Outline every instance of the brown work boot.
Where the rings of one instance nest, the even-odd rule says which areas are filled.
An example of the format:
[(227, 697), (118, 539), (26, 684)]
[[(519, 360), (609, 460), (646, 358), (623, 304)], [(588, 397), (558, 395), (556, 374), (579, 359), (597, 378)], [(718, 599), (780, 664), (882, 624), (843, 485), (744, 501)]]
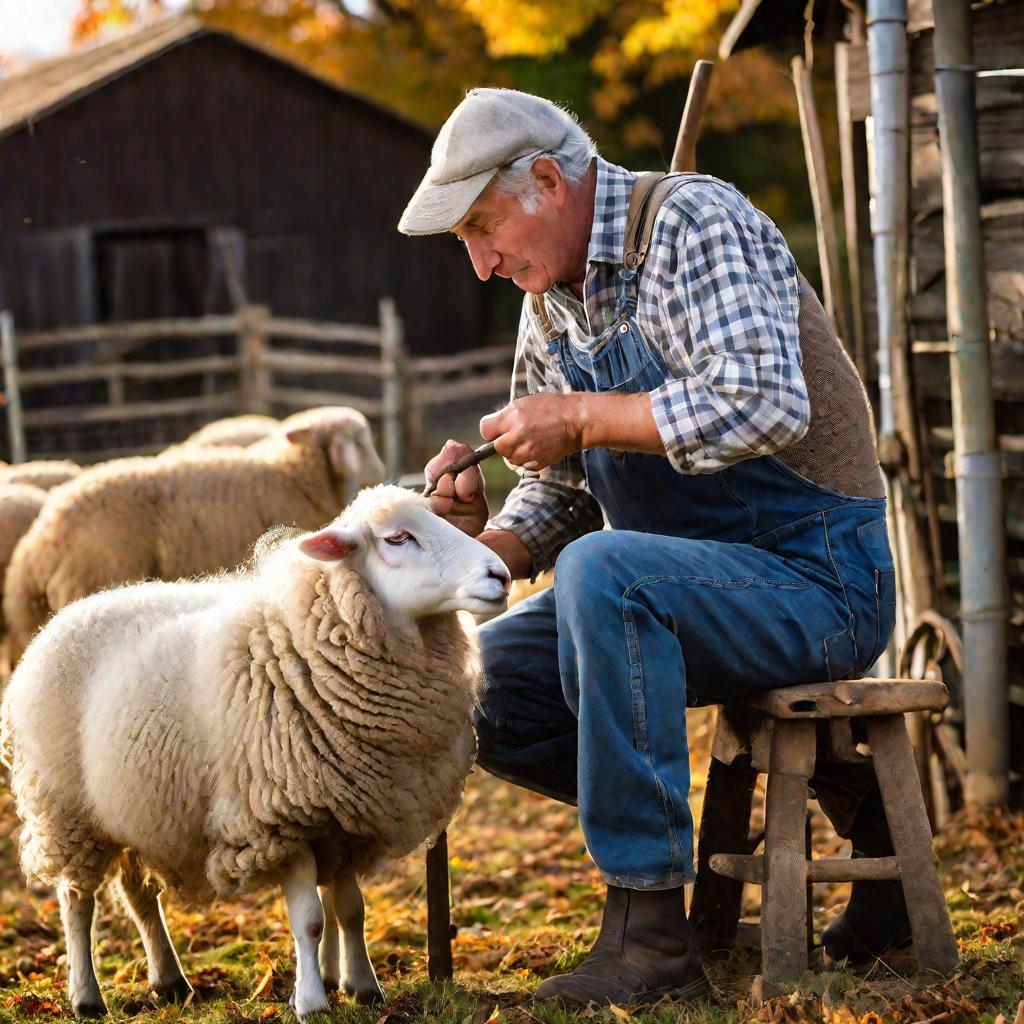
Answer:
[(534, 1001), (559, 1000), (567, 1006), (586, 1007), (589, 1003), (622, 1005), (656, 1001), (666, 995), (679, 999), (695, 999), (709, 990), (697, 944), (686, 918), (682, 887), (665, 890), (630, 890), (609, 885), (600, 933), (591, 951), (572, 973), (550, 978), (541, 983), (534, 996)]
[[(898, 880), (860, 881), (853, 883), (850, 899), (842, 915), (825, 930), (821, 939), (826, 967), (843, 959), (850, 965), (858, 965), (882, 956), (888, 951), (908, 946), (913, 939), (902, 886)], [(819, 803), (832, 820), (838, 833), (853, 843), (853, 857), (889, 857), (894, 853), (882, 799), (873, 771), (856, 770), (851, 766), (823, 767), (820, 777), (816, 777), (815, 790)]]

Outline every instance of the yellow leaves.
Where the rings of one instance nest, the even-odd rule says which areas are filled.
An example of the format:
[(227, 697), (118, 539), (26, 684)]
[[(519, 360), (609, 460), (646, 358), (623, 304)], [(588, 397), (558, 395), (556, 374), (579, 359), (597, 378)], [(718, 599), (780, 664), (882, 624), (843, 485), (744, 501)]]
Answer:
[(740, 0), (663, 0), (661, 15), (639, 18), (622, 40), (622, 52), (632, 61), (669, 50), (680, 50), (699, 53), (708, 48), (714, 34), (715, 41), (725, 15), (730, 14), (738, 8)]
[(607, 0), (578, 0), (571, 4), (555, 4), (531, 0), (458, 0), (458, 6), (478, 23), (485, 33), (488, 53), (493, 57), (521, 56), (546, 57), (563, 52), (571, 41), (588, 28), (598, 16), (606, 12), (613, 5)]
[(617, 1018), (629, 1024), (635, 1019), (633, 1017), (628, 1011), (613, 1003), (609, 1007), (610, 1012)]
[(266, 990), (268, 997), (271, 993), (272, 989), (268, 988), (272, 985), (276, 962), (268, 957), (266, 954), (261, 954), (261, 959), (265, 966), (265, 971), (261, 979), (251, 994), (249, 999), (258, 999)]

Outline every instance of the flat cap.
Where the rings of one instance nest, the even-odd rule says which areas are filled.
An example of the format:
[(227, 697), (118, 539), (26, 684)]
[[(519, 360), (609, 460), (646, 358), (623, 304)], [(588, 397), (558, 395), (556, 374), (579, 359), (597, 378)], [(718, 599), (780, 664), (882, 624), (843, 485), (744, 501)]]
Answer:
[(430, 167), (408, 204), (398, 224), (398, 230), (407, 235), (427, 235), (449, 231), (458, 224), (501, 167), (531, 153), (539, 154), (559, 148), (575, 125), (573, 117), (545, 98), (509, 89), (479, 88), (470, 91), (442, 126), (432, 149)]

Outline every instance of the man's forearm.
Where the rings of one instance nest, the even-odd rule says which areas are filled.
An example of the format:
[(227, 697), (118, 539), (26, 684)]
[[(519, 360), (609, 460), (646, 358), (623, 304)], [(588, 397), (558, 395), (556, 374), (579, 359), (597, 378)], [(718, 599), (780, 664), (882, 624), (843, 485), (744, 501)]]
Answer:
[(529, 550), (516, 534), (509, 531), (492, 529), (484, 531), (476, 538), (500, 557), (507, 567), (513, 579), (529, 578), (532, 574), (533, 560)]
[(572, 396), (578, 400), (577, 413), (582, 448), (608, 448), (654, 454), (665, 454), (665, 449), (652, 411), (650, 395), (645, 392), (634, 394), (580, 393)]

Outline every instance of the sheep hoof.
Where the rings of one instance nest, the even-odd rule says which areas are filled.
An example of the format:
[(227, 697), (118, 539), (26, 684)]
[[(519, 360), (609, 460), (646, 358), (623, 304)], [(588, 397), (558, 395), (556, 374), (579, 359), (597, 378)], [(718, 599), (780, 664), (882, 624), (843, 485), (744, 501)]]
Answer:
[(152, 985), (152, 991), (159, 1000), (182, 1004), (186, 1001), (193, 992), (192, 987), (185, 977), (181, 976), (168, 984)]
[(369, 1006), (382, 1004), (386, 1000), (379, 986), (371, 988), (357, 988), (346, 984), (345, 989), (345, 994), (354, 999), (360, 1004)]
[(79, 1018), (93, 1018), (106, 1016), (107, 1012), (107, 1008), (102, 1000), (97, 1001), (86, 999), (81, 1001), (72, 1003), (72, 1008), (75, 1016)]
[(303, 1013), (299, 1012), (296, 1006), (296, 999), (294, 991), (289, 999), (288, 1004), (291, 1009), (301, 1024), (306, 1024), (316, 1020), (319, 1014), (329, 1014), (330, 1010), (330, 1006), (326, 999), (323, 1001), (322, 1005), (312, 1007)]
[(341, 988), (339, 978), (323, 977), (323, 984), (325, 992), (329, 993), (338, 991)]

